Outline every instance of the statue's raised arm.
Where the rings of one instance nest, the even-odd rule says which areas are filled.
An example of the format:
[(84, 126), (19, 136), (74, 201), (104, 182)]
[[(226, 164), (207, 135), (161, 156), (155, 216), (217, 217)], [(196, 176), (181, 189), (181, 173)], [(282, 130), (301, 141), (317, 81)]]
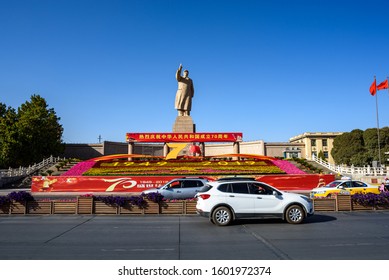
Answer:
[(189, 72), (188, 70), (184, 70), (183, 76), (181, 76), (182, 68), (182, 64), (180, 64), (178, 70), (177, 68), (176, 77), (178, 84), (178, 88), (176, 94), (175, 103), (175, 107), (178, 111), (178, 115), (181, 116), (188, 116), (190, 115), (192, 100), (194, 93), (193, 81), (189, 78)]

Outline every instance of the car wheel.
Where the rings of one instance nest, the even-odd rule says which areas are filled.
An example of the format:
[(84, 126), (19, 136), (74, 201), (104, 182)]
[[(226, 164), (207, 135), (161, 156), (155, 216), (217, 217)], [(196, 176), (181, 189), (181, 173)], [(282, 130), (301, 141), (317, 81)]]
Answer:
[(300, 206), (296, 205), (292, 205), (286, 210), (286, 214), (285, 214), (287, 222), (291, 224), (298, 224), (302, 222), (304, 217), (304, 212), (302, 208)]
[(212, 215), (212, 219), (215, 224), (219, 226), (225, 226), (229, 224), (232, 220), (232, 214), (230, 209), (226, 207), (222, 206), (215, 209)]

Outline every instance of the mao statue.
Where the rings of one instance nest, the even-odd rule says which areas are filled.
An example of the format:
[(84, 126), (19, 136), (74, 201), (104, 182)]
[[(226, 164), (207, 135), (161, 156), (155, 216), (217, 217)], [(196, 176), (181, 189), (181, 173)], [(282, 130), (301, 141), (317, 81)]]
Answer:
[(181, 76), (182, 70), (182, 65), (181, 63), (176, 73), (176, 78), (178, 82), (178, 88), (176, 94), (175, 103), (175, 107), (178, 111), (178, 116), (189, 116), (191, 111), (192, 99), (194, 95), (194, 89), (192, 80), (188, 77), (189, 73), (189, 71), (188, 70), (184, 70), (183, 76)]

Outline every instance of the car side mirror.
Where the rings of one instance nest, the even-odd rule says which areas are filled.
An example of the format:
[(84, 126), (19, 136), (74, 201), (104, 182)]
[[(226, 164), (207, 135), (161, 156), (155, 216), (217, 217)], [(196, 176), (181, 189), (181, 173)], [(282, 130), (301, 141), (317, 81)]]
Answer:
[(273, 194), (275, 196), (281, 195), (276, 191), (273, 191), (272, 195)]

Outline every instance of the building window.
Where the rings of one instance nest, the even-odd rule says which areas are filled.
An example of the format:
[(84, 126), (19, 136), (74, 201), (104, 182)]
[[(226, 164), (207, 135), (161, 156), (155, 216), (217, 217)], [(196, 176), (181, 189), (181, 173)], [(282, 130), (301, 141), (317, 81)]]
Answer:
[(324, 151), (323, 154), (325, 159), (329, 159), (328, 158), (329, 154), (328, 156), (328, 151)]
[(322, 142), (323, 147), (327, 147), (327, 139), (323, 139)]
[(316, 146), (316, 139), (311, 139), (311, 146)]

